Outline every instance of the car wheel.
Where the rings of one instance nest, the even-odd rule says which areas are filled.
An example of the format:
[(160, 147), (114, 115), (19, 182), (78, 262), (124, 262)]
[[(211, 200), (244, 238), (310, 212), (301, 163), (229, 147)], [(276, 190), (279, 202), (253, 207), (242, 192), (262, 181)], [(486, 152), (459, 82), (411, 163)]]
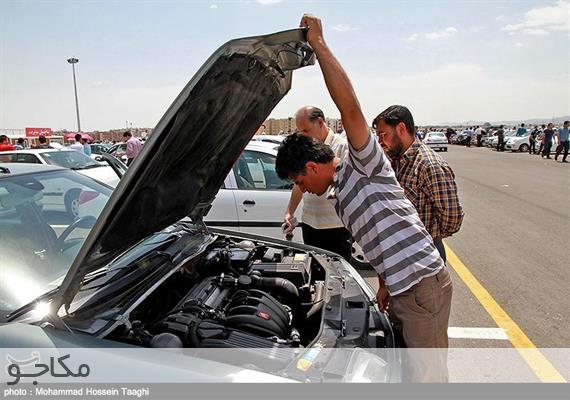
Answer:
[(524, 143), (519, 147), (519, 151), (524, 153), (528, 152), (529, 148), (529, 145)]
[(70, 217), (76, 220), (79, 216), (79, 201), (80, 189), (70, 189), (66, 194), (64, 200), (66, 210)]

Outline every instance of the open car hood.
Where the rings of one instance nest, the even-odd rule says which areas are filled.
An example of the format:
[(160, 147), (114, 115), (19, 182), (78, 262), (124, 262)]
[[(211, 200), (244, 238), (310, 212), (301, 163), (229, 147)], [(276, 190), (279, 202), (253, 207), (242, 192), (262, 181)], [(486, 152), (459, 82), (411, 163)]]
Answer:
[(141, 151), (119, 183), (80, 250), (52, 303), (52, 308), (56, 313), (63, 303), (67, 308), (80, 287), (81, 281), (86, 274), (98, 269), (147, 236), (163, 229), (186, 216), (199, 221), (209, 208), (230, 169), (255, 132), (291, 87), (292, 71), (314, 63), (313, 52), (306, 42), (306, 31), (301, 28), (273, 34), (232, 40), (220, 47), (204, 64), (185, 87), (158, 123)]

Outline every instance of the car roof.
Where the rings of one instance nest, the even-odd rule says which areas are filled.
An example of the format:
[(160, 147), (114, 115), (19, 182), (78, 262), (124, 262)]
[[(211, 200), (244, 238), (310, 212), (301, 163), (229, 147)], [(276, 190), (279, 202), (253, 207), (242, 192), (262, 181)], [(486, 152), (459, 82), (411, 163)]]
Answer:
[[(48, 171), (57, 170), (64, 170), (66, 169), (58, 166), (41, 164), (15, 163), (0, 163), (0, 178), (8, 176), (20, 175), (24, 174), (35, 173), (40, 173)], [(5, 172), (5, 168), (8, 172)]]
[(30, 149), (14, 150), (2, 152), (5, 154), (20, 153), (34, 154), (51, 152), (68, 151), (75, 151), (77, 150), (70, 149), (64, 148), (66, 149), (48, 148), (44, 148), (40, 149)]
[(250, 141), (246, 146), (245, 150), (259, 150), (264, 151), (268, 153), (276, 155), (277, 153), (277, 149), (278, 149), (280, 145), (276, 143), (266, 142), (254, 141)]

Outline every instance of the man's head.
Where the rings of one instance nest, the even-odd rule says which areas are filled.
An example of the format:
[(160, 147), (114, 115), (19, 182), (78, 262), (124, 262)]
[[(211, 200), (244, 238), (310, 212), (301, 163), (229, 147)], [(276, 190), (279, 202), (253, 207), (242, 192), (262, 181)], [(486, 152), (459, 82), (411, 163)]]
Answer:
[(124, 132), (122, 136), (124, 141), (129, 140), (132, 136), (133, 135), (129, 132), (131, 131), (127, 131), (125, 132)]
[(548, 129), (552, 129), (553, 127), (553, 123), (548, 123), (547, 127)]
[(302, 134), (294, 133), (285, 138), (279, 148), (276, 160), (276, 172), (281, 179), (289, 179), (295, 182), (299, 189), (303, 192), (307, 191), (319, 195), (323, 194), (333, 182), (334, 170), (334, 153), (330, 147), (317, 140)]
[(327, 127), (324, 114), (322, 110), (316, 107), (310, 106), (304, 106), (296, 112), (295, 117), (296, 125), (298, 132), (322, 142), (325, 140), (328, 133), (328, 127)]
[(5, 135), (0, 135), (0, 144), (5, 144), (9, 143), (9, 140), (7, 136)]
[(42, 144), (42, 145), (47, 143), (47, 139), (44, 135), (40, 135), (38, 138), (39, 143)]
[(564, 121), (563, 126), (565, 128), (569, 128), (570, 124), (570, 121)]
[(88, 139), (82, 138), (81, 137), (80, 143), (84, 145), (86, 145), (88, 141), (86, 140)]
[(75, 140), (76, 142), (80, 142), (82, 137), (82, 135), (78, 133), (75, 136)]
[(383, 111), (373, 120), (372, 125), (376, 132), (379, 143), (391, 159), (399, 159), (409, 147), (414, 140), (415, 130), (415, 126), (412, 114), (407, 107), (399, 105), (392, 105)]
[(25, 142), (24, 139), (25, 138), (18, 138), (17, 143), (18, 145), (23, 146)]
[(524, 129), (525, 125), (524, 123), (523, 123), (521, 123), (521, 127), (523, 127)]

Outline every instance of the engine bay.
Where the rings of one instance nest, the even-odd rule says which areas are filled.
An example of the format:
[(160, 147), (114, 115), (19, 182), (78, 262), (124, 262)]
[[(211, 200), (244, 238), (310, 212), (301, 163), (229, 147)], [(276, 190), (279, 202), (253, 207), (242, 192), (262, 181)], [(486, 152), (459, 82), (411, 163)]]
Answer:
[(198, 256), (186, 262), (180, 269), (130, 313), (131, 329), (116, 329), (108, 338), (141, 346), (161, 348), (261, 348), (265, 347), (292, 348), (310, 346), (318, 336), (321, 326), (325, 301), (327, 272), (311, 252), (302, 252), (285, 247), (281, 248), (257, 243), (249, 240), (238, 241), (220, 237)]

